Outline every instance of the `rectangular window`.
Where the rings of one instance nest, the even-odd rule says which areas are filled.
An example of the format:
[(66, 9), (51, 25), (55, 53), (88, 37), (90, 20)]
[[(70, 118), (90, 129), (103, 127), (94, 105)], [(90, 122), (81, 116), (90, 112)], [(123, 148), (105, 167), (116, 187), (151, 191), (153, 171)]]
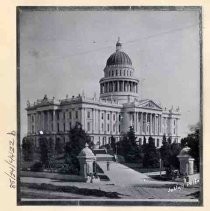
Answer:
[(51, 129), (53, 132), (53, 122), (51, 125)]
[(109, 124), (107, 124), (107, 130), (109, 133)]
[(75, 116), (77, 120), (78, 118), (78, 111), (76, 111)]
[(34, 116), (32, 114), (32, 122), (34, 122)]
[(72, 113), (70, 111), (69, 113), (69, 119), (73, 118), (72, 117)]
[(176, 123), (176, 122), (174, 119), (174, 127)]
[(174, 129), (174, 135), (176, 132), (175, 127)]
[(102, 122), (101, 129), (103, 133), (104, 130), (104, 126)]
[(57, 120), (59, 120), (59, 111), (57, 111), (56, 115), (57, 113)]
[(115, 114), (113, 114), (113, 119), (115, 122)]
[(107, 119), (108, 121), (110, 117), (108, 113), (107, 115)]
[(87, 114), (87, 118), (90, 118), (90, 112), (88, 110)]
[(72, 127), (71, 122), (70, 121), (69, 126), (70, 131)]
[(65, 111), (63, 114), (63, 118), (65, 121)]
[(104, 119), (103, 112), (101, 115), (101, 119)]
[(65, 123), (63, 123), (63, 130), (65, 133)]
[(51, 114), (51, 121), (53, 121), (53, 111)]
[(57, 123), (57, 132), (60, 132), (59, 123)]
[(87, 125), (87, 130), (90, 131), (90, 122), (88, 122)]

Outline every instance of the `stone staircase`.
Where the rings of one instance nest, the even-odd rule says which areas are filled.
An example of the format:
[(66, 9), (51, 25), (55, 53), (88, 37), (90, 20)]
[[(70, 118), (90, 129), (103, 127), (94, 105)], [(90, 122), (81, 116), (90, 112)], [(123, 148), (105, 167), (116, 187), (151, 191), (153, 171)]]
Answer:
[(96, 161), (99, 162), (104, 161), (102, 162), (107, 161), (105, 162), (110, 161), (115, 161), (115, 159), (113, 155), (109, 154), (108, 154), (106, 149), (94, 149), (93, 152), (94, 153), (96, 157)]

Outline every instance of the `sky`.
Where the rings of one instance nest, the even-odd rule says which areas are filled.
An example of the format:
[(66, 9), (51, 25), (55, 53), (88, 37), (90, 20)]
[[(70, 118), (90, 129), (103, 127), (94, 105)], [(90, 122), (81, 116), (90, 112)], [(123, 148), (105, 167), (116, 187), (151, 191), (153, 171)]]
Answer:
[(200, 116), (200, 57), (199, 34), (199, 12), (195, 10), (169, 11), (140, 10), (134, 11), (116, 11), (112, 10), (106, 11), (27, 11), (21, 10), (19, 27), (20, 31), (20, 97), (21, 119), (21, 138), (27, 133), (27, 114), (25, 110), (27, 100), (33, 103), (35, 100), (43, 98), (46, 93), (49, 98), (63, 99), (67, 96), (78, 95), (84, 91), (87, 96), (92, 97), (96, 93), (99, 98), (99, 81), (103, 76), (103, 72), (108, 58), (115, 50), (115, 46), (119, 36), (122, 44), (122, 50), (128, 54), (132, 61), (135, 71), (135, 75), (140, 81), (140, 97), (144, 99), (151, 99), (159, 103), (164, 107), (170, 108), (179, 106), (181, 111), (180, 130), (181, 137), (186, 136), (189, 132), (189, 126), (198, 123)]

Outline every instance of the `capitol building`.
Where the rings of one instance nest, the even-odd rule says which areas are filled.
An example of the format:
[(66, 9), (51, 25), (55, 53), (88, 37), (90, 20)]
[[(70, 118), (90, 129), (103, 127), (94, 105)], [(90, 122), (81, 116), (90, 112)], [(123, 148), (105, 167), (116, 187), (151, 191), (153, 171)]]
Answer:
[[(77, 122), (81, 123), (82, 127), (91, 138), (96, 148), (98, 148), (109, 143), (112, 135), (118, 141), (128, 130), (131, 125), (134, 129), (137, 143), (142, 144), (145, 136), (147, 142), (150, 135), (154, 139), (156, 147), (161, 147), (164, 133), (166, 138), (170, 137), (172, 142), (180, 143), (179, 129), (180, 113), (179, 108), (174, 108), (168, 109), (162, 106), (150, 99), (141, 99), (139, 96), (140, 90), (139, 79), (135, 77), (135, 71), (130, 58), (122, 49), (122, 45), (118, 39), (116, 46), (116, 51), (108, 58), (104, 70), (104, 76), (99, 80), (100, 88), (100, 96), (98, 100), (95, 95), (93, 98), (87, 98), (82, 92), (79, 96), (66, 97), (65, 99), (57, 100), (55, 98), (49, 99), (46, 94), (43, 99), (37, 100), (35, 103), (27, 102), (27, 113), (28, 127), (27, 136), (34, 141), (36, 147), (39, 147), (40, 136), (44, 136), (50, 142), (55, 144), (59, 142), (64, 144), (69, 141), (69, 131), (74, 127)], [(43, 134), (39, 134), (41, 130)]]

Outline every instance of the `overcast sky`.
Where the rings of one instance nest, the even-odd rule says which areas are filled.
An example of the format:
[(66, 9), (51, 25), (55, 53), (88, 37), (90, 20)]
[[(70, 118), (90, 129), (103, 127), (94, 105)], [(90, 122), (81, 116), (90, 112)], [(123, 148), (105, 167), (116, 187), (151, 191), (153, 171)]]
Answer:
[(200, 97), (200, 65), (199, 34), (199, 11), (149, 11), (139, 10), (140, 11), (26, 11), (22, 11), (20, 17), (20, 88), (21, 100), (20, 104), (21, 108), (21, 137), (26, 134), (27, 128), (26, 112), (25, 110), (27, 100), (33, 102), (47, 94), (50, 98), (54, 97), (58, 99), (65, 98), (66, 94), (70, 96), (79, 94), (84, 90), (87, 95), (91, 97), (96, 92), (99, 97), (99, 81), (103, 76), (103, 71), (107, 59), (115, 50), (115, 46), (118, 36), (123, 44), (123, 51), (127, 53), (131, 59), (135, 70), (135, 76), (143, 83), (140, 88), (143, 98), (151, 99), (160, 103), (164, 107), (179, 106), (182, 114), (180, 125), (180, 133), (183, 138), (189, 131), (189, 125), (195, 124), (199, 121)]

